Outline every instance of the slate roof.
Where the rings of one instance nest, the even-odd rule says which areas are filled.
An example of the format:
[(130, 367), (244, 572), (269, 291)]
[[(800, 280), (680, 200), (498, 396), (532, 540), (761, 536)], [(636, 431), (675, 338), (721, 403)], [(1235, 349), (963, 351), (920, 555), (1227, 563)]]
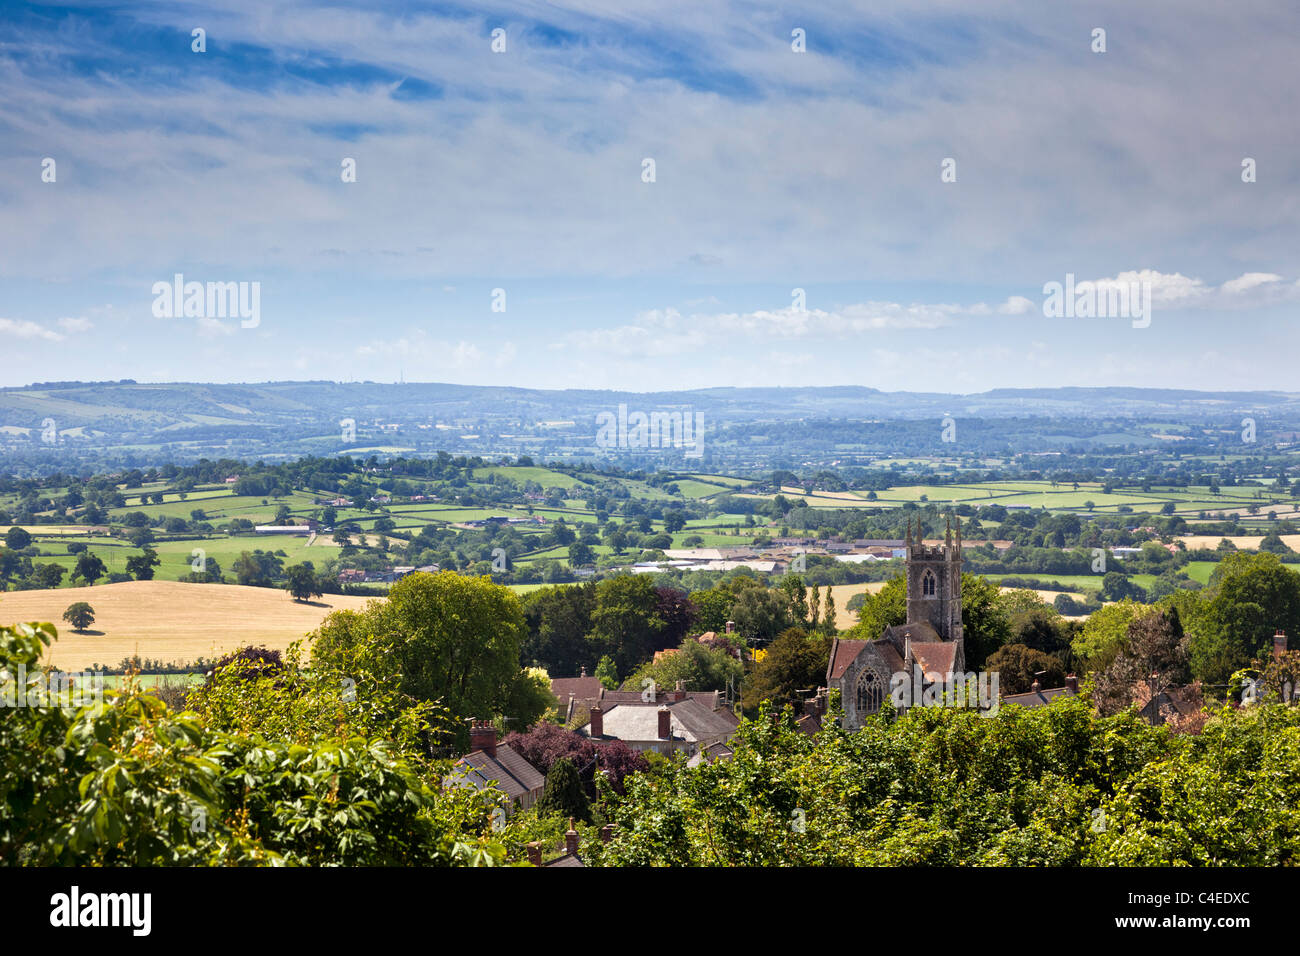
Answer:
[(477, 750), (460, 758), (454, 766), (465, 768), (464, 778), (478, 789), (483, 789), (492, 781), (496, 782), (499, 789), (512, 799), (519, 799), (531, 792), (539, 791), (544, 787), (545, 779), (541, 773), (508, 746), (498, 745), (496, 758), (491, 757), (485, 751)]
[(1055, 699), (1064, 696), (1074, 696), (1074, 692), (1068, 687), (1044, 689), (1013, 695), (1002, 696), (1001, 703), (1006, 704), (1015, 704), (1026, 707), (1034, 707), (1045, 706)]
[(898, 625), (888, 628), (885, 633), (885, 638), (892, 639), (899, 647), (903, 646), (905, 640), (910, 640), (913, 644), (937, 642), (944, 643), (935, 629), (928, 622), (917, 622), (917, 623)]
[[(630, 741), (647, 741), (660, 740), (658, 711), (660, 706), (668, 706), (671, 715), (670, 730), (673, 739), (693, 742), (732, 734), (738, 723), (734, 715), (713, 711), (699, 701), (690, 698), (662, 705), (642, 702), (639, 698), (634, 702), (625, 702), (614, 704), (604, 711), (602, 726), (604, 737)], [(586, 735), (590, 733), (589, 725), (578, 731)]]

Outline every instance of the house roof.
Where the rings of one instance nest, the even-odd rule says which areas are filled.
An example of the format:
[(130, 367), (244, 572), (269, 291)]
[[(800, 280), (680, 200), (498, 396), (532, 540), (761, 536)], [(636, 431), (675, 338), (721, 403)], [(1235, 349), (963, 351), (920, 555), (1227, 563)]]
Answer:
[(553, 694), (562, 705), (566, 704), (570, 696), (583, 700), (592, 700), (599, 699), (604, 689), (599, 678), (592, 676), (583, 676), (571, 678), (556, 678), (551, 680), (551, 690)]
[(727, 743), (717, 742), (702, 748), (686, 762), (689, 768), (720, 760), (730, 760), (734, 755), (734, 751)]
[(543, 775), (510, 747), (503, 744), (497, 746), (497, 756), (493, 758), (483, 751), (477, 750), (460, 758), (454, 766), (465, 768), (464, 778), (478, 789), (483, 789), (492, 782), (496, 783), (501, 791), (514, 800), (544, 787), (545, 779)]
[(1002, 704), (1015, 704), (1026, 707), (1035, 707), (1044, 706), (1059, 697), (1066, 696), (1074, 696), (1074, 692), (1068, 687), (1044, 689), (1019, 694), (1003, 696), (1001, 700)]
[[(713, 711), (697, 700), (688, 698), (677, 702), (659, 704), (639, 701), (616, 703), (604, 712), (602, 724), (603, 736), (628, 741), (644, 741), (659, 740), (659, 706), (667, 706), (671, 715), (670, 730), (673, 738), (693, 742), (714, 737), (727, 736), (733, 733), (737, 725), (734, 715)], [(578, 732), (585, 734), (591, 733), (589, 725)]]

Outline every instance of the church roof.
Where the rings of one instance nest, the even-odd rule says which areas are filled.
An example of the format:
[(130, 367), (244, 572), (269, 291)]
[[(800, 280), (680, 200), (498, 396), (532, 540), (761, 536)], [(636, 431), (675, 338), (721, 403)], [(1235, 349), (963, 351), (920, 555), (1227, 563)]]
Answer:
[(903, 645), (904, 640), (910, 639), (914, 645), (919, 642), (941, 642), (941, 638), (933, 626), (926, 622), (918, 622), (909, 624), (897, 625), (887, 629), (884, 635), (893, 639), (899, 646)]
[(955, 664), (955, 655), (958, 646), (956, 642), (914, 642), (911, 647), (913, 655), (923, 674), (928, 677), (935, 674), (945, 677), (953, 672)]
[(828, 668), (828, 679), (834, 681), (840, 678), (869, 642), (864, 640), (839, 639), (835, 642)]

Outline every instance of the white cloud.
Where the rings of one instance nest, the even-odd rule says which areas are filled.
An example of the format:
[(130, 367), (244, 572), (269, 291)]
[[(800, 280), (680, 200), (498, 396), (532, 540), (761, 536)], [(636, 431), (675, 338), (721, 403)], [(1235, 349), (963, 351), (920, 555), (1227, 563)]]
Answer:
[(21, 339), (43, 339), (49, 341), (60, 341), (64, 339), (63, 335), (29, 320), (16, 320), (5, 318), (0, 318), (0, 335), (8, 335)]

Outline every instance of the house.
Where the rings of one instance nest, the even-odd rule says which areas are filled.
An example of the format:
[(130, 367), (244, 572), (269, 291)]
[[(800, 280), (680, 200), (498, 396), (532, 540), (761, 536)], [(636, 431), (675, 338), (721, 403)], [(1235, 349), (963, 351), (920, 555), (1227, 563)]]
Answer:
[(1188, 686), (1164, 689), (1152, 695), (1148, 687), (1144, 686), (1138, 692), (1139, 714), (1152, 726), (1160, 726), (1167, 723), (1174, 724), (1188, 721), (1200, 714), (1204, 705), (1204, 700), (1199, 682)]
[[(543, 858), (541, 844), (535, 840), (527, 845), (527, 854), (529, 863), (537, 867), (586, 867), (580, 855), (580, 840), (571, 818), (569, 828), (565, 835), (565, 852), (560, 856), (546, 863), (541, 862)], [(616, 825), (611, 823), (603, 826), (599, 831), (601, 843), (609, 843), (613, 838)]]
[(471, 728), (471, 751), (454, 762), (453, 773), (444, 778), (444, 784), (458, 786), (471, 786), (480, 791), (494, 785), (508, 797), (510, 809), (528, 809), (541, 797), (545, 783), (545, 776), (507, 745), (498, 745), (496, 728), (486, 721), (476, 721)]
[(1078, 695), (1078, 678), (1073, 674), (1067, 676), (1065, 686), (1057, 688), (1043, 689), (1036, 678), (1029, 691), (1021, 694), (1005, 695), (1001, 697), (1001, 704), (1014, 704), (1019, 706), (1031, 708), (1045, 706), (1060, 697), (1072, 697)]
[[(680, 685), (675, 691), (650, 693), (644, 696), (633, 693), (621, 694), (618, 700), (601, 700), (591, 706), (588, 724), (576, 732), (595, 740), (621, 740), (634, 750), (655, 752), (666, 755), (680, 751), (691, 757), (717, 743), (730, 743), (739, 721), (729, 711), (712, 709), (703, 701), (690, 696)], [(713, 692), (713, 701), (718, 701), (717, 692)]]
[(551, 683), (551, 691), (555, 698), (562, 714), (573, 700), (589, 706), (599, 700), (605, 689), (599, 678), (588, 675), (584, 665), (579, 676), (574, 678), (552, 678)]

